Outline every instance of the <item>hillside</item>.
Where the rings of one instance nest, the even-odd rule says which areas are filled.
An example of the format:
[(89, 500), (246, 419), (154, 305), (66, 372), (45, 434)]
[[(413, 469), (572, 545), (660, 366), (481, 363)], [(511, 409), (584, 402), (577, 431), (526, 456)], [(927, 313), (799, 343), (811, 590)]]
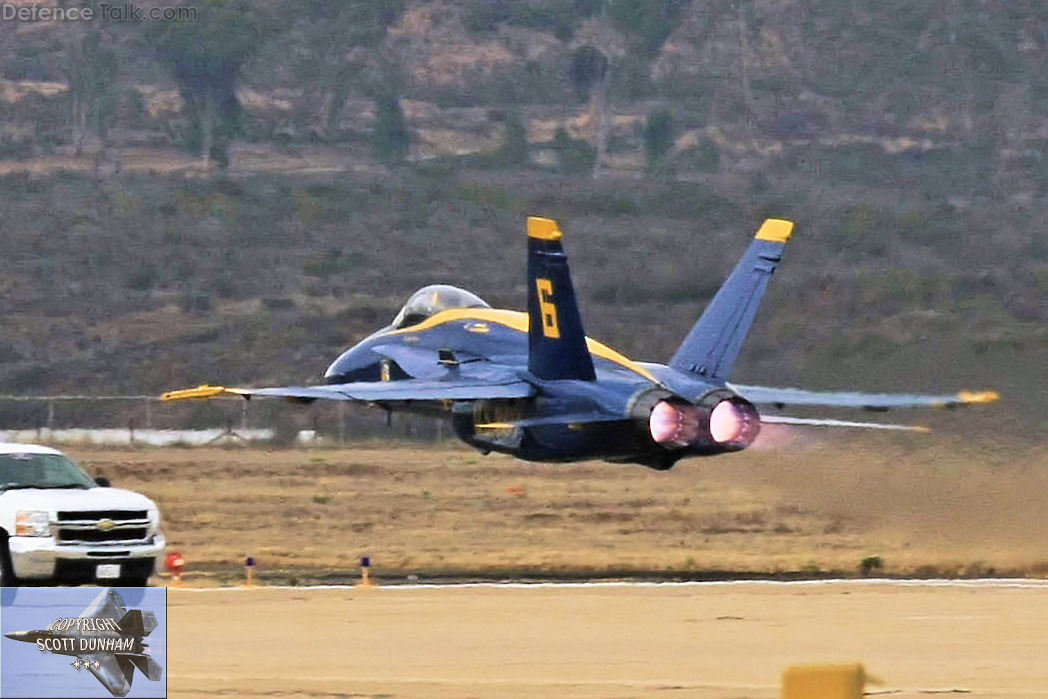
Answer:
[[(737, 371), (746, 380), (824, 387), (939, 390), (998, 387), (1007, 398), (1000, 408), (947, 416), (946, 428), (1035, 436), (1048, 422), (1042, 386), (1048, 382), (1048, 238), (1042, 225), (1048, 178), (1043, 152), (1048, 94), (1048, 41), (1040, 5), (1012, 5), (1007, 12), (966, 0), (916, 7), (909, 3), (710, 2), (615, 5), (560, 1), (347, 3), (333, 16), (317, 2), (258, 2), (258, 17), (231, 25), (250, 27), (258, 41), (239, 55), (229, 124), (216, 131), (216, 158), (201, 162), (200, 113), (169, 59), (170, 37), (149, 24), (2, 23), (0, 40), (0, 393), (150, 393), (207, 380), (273, 382), (314, 380), (337, 352), (388, 320), (411, 290), (434, 281), (462, 284), (496, 305), (523, 306), (523, 216), (557, 215), (565, 225), (588, 332), (642, 360), (669, 357), (765, 215), (793, 217), (800, 226)], [(594, 45), (609, 57), (607, 159), (602, 177), (590, 177), (599, 138), (600, 101), (568, 79), (579, 50)], [(662, 111), (670, 114), (669, 146), (651, 156), (648, 124)], [(39, 414), (2, 405), (6, 422), (36, 424)], [(69, 69), (73, 49), (86, 53), (87, 74)], [(397, 112), (408, 138), (397, 151)]]

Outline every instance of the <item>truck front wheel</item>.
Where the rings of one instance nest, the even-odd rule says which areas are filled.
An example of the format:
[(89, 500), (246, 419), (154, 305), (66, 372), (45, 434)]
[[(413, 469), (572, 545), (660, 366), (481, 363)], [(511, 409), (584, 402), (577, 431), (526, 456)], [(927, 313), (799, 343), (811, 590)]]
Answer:
[(4, 532), (0, 531), (0, 587), (7, 586), (14, 586), (18, 583), (13, 573), (8, 543), (8, 535)]

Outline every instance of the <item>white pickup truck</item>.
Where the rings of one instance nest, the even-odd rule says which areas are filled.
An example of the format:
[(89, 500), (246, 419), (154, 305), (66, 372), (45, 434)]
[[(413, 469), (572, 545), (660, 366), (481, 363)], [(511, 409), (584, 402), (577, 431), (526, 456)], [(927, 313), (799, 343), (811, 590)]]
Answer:
[(62, 453), (54, 449), (37, 445), (0, 443), (0, 585), (9, 586), (22, 582), (93, 583), (145, 586), (167, 544), (160, 530), (160, 513), (154, 502), (139, 493), (110, 487), (106, 478), (94, 480)]

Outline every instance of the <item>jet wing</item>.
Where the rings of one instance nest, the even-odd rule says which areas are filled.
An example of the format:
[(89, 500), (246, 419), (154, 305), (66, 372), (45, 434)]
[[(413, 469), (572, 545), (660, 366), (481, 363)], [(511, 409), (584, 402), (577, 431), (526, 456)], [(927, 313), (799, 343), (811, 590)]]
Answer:
[(727, 384), (731, 389), (750, 402), (757, 404), (769, 404), (779, 406), (821, 406), (857, 408), (878, 411), (901, 408), (950, 408), (973, 404), (994, 402), (1000, 398), (996, 391), (963, 391), (950, 395), (940, 395), (850, 392), (840, 391), (812, 391), (794, 388), (779, 388), (734, 384)]
[(87, 618), (106, 617), (114, 619), (121, 619), (127, 613), (125, 607), (122, 597), (114, 590), (110, 588), (106, 588), (101, 591), (79, 616), (82, 618)]
[(425, 379), (407, 379), (384, 382), (358, 382), (317, 386), (259, 388), (255, 389), (204, 385), (195, 388), (172, 391), (163, 394), (160, 399), (167, 401), (195, 398), (208, 398), (223, 395), (235, 395), (248, 399), (256, 397), (279, 397), (308, 402), (318, 399), (379, 403), (403, 401), (462, 400), (490, 398), (523, 398), (533, 396), (537, 392), (534, 386), (522, 380), (504, 377), (491, 381), (474, 378)]
[(111, 653), (101, 652), (80, 656), (90, 671), (114, 697), (123, 697), (130, 691), (133, 679), (134, 665), (131, 661), (123, 657), (119, 657)]

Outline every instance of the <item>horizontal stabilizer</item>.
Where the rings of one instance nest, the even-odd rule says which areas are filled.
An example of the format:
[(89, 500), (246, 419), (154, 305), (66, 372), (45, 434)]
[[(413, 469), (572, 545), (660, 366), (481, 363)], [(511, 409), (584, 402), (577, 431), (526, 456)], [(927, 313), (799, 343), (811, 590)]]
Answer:
[(146, 678), (152, 681), (157, 681), (161, 679), (163, 675), (163, 667), (151, 656), (147, 654), (137, 654), (133, 655), (124, 656), (131, 660), (134, 664)]
[(772, 415), (760, 415), (761, 423), (812, 426), (818, 426), (852, 428), (873, 429), (900, 431), (925, 432), (931, 432), (929, 428), (922, 426), (917, 426), (847, 421), (832, 419), (814, 419)]
[(728, 378), (751, 327), (771, 276), (780, 262), (783, 250), (792, 233), (794, 223), (780, 219), (767, 219), (761, 226), (749, 247), (731, 274), (718, 291), (671, 360), (668, 365), (678, 371), (720, 381)]
[(994, 391), (963, 391), (950, 395), (938, 395), (891, 393), (870, 393), (839, 391), (812, 391), (794, 388), (777, 388), (736, 384), (729, 384), (730, 388), (752, 403), (782, 406), (815, 406), (856, 408), (876, 411), (903, 408), (950, 408), (968, 405), (995, 402), (1001, 397)]

